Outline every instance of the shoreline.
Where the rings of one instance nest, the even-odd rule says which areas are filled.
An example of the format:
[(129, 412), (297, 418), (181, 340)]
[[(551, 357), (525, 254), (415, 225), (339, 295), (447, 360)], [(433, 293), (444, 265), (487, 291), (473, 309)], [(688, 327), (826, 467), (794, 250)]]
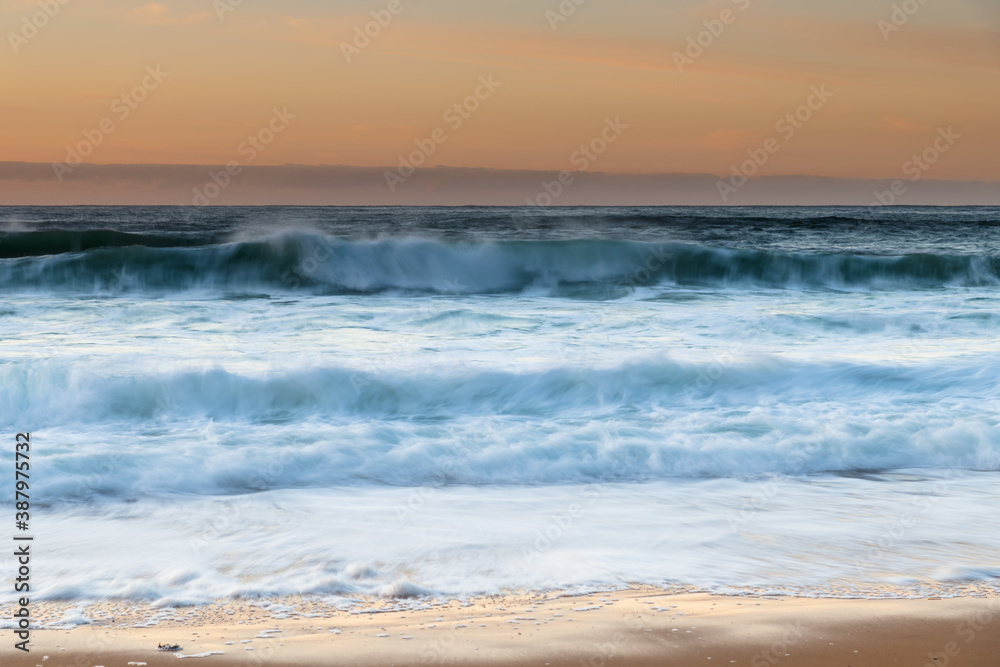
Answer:
[[(429, 664), (578, 666), (723, 664), (875, 667), (889, 664), (987, 666), (1000, 665), (1000, 596), (981, 594), (953, 598), (859, 599), (722, 596), (703, 593), (680, 593), (650, 586), (636, 586), (623, 590), (577, 595), (530, 593), (446, 601), (383, 600), (367, 608), (339, 609), (303, 598), (297, 606), (266, 600), (237, 600), (196, 607), (154, 609), (146, 606), (147, 617), (136, 615), (136, 606), (112, 601), (89, 606), (93, 622), (70, 629), (33, 629), (29, 654), (13, 649), (13, 631), (0, 649), (0, 662), (9, 667), (113, 666), (144, 662), (150, 667), (172, 664), (182, 656), (213, 665), (424, 665)], [(80, 608), (68, 603), (38, 603), (34, 608), (35, 615), (55, 617)], [(181, 645), (178, 653), (157, 652), (158, 643)]]

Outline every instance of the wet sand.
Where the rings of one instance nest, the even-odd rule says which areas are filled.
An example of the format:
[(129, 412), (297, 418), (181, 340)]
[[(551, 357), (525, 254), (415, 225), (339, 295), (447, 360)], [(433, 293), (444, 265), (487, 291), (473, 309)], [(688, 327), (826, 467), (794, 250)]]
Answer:
[[(219, 667), (234, 665), (314, 666), (327, 665), (534, 665), (603, 667), (609, 665), (706, 665), (882, 667), (886, 665), (1000, 667), (1000, 598), (986, 595), (955, 598), (852, 600), (833, 599), (733, 597), (675, 593), (647, 587), (581, 596), (534, 594), (489, 597), (464, 602), (376, 601), (350, 609), (337, 609), (311, 600), (234, 601), (192, 608), (155, 609), (107, 603), (83, 610), (94, 622), (71, 629), (33, 630), (30, 654), (15, 650), (13, 632), (5, 630), (0, 663), (10, 667), (115, 667), (144, 662), (149, 667), (177, 664), (178, 658)], [(35, 614), (51, 620), (78, 613), (72, 605), (38, 604)], [(156, 651), (157, 643), (180, 644), (182, 651), (171, 653)]]

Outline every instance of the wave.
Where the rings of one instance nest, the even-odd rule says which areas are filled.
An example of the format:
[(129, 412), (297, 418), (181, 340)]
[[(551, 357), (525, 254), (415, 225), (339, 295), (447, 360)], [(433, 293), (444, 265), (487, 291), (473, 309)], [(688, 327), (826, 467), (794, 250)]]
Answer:
[(351, 241), (308, 232), (291, 232), (259, 240), (218, 243), (207, 237), (151, 236), (108, 231), (89, 232), (39, 232), (8, 234), (0, 245), (8, 257), (0, 261), (0, 285), (6, 291), (53, 291), (92, 294), (191, 292), (288, 294), (303, 290), (313, 293), (371, 293), (504, 294), (581, 285), (605, 287), (657, 286), (714, 289), (924, 289), (1000, 285), (1000, 255), (949, 255), (925, 253), (893, 256), (775, 252), (674, 243), (594, 240), (469, 242), (452, 243), (423, 239)]
[(993, 402), (969, 403), (968, 395), (1000, 396), (998, 365), (903, 367), (851, 364), (798, 364), (766, 360), (729, 366), (652, 361), (607, 368), (560, 368), (519, 373), (482, 370), (458, 375), (384, 374), (329, 368), (290, 370), (274, 375), (249, 376), (219, 369), (131, 376), (102, 375), (96, 368), (13, 365), (0, 367), (1, 398), (17, 418), (17, 428), (38, 431), (36, 437), (51, 443), (40, 450), (40, 464), (53, 472), (43, 480), (44, 497), (53, 502), (98, 496), (125, 498), (148, 494), (228, 494), (289, 487), (319, 488), (374, 483), (407, 486), (450, 484), (553, 484), (651, 480), (681, 477), (728, 477), (930, 467), (1000, 470), (1000, 437)]
[(837, 401), (844, 403), (911, 399), (932, 395), (943, 401), (954, 395), (1000, 396), (1000, 365), (993, 362), (911, 365), (842, 362), (804, 363), (769, 357), (684, 363), (661, 357), (641, 358), (607, 367), (564, 365), (523, 371), (456, 369), (425, 373), (385, 369), (311, 365), (254, 374), (235, 372), (221, 368), (115, 375), (87, 362), (12, 362), (0, 366), (0, 397), (21, 422), (36, 418), (47, 423), (91, 423), (195, 418), (237, 422), (274, 423), (308, 419), (381, 419), (434, 420), (482, 416), (603, 418), (617, 415), (640, 419), (644, 412), (675, 408), (688, 402), (703, 409), (757, 404), (768, 397), (790, 404)]
[(132, 233), (108, 229), (81, 230), (42, 229), (28, 232), (22, 231), (0, 233), (0, 259), (47, 256), (81, 252), (104, 248), (120, 248), (138, 246), (153, 248), (185, 247), (209, 245), (220, 240), (214, 236), (143, 233)]

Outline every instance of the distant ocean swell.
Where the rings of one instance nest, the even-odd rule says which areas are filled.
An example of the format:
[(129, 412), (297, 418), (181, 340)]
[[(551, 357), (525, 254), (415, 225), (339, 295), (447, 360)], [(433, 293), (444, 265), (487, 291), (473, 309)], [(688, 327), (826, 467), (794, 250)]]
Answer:
[(878, 290), (1000, 286), (1000, 256), (917, 253), (897, 256), (798, 253), (714, 247), (694, 244), (594, 240), (446, 242), (423, 239), (348, 241), (309, 232), (289, 232), (259, 240), (222, 243), (210, 237), (163, 236), (106, 231), (76, 232), (8, 232), (0, 241), (0, 282), (9, 290), (44, 290), (76, 293), (201, 291), (285, 293), (303, 289), (316, 293), (362, 293), (398, 292), (464, 294), (503, 294), (573, 285), (655, 285), (715, 289), (795, 289)]

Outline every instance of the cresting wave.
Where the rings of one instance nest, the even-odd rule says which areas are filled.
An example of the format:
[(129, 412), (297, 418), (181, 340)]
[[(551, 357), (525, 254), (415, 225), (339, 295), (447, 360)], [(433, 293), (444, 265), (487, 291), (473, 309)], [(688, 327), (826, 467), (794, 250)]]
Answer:
[(685, 244), (602, 240), (446, 242), (423, 239), (349, 241), (309, 232), (290, 232), (260, 240), (218, 243), (209, 238), (137, 235), (109, 231), (8, 233), (1, 244), (0, 287), (9, 292), (41, 290), (91, 294), (188, 292), (282, 294), (304, 290), (310, 293), (382, 293), (506, 294), (574, 285), (623, 286), (656, 285), (696, 288), (873, 290), (1000, 286), (1000, 255), (913, 254), (898, 256), (772, 252)]
[[(13, 365), (2, 368), (3, 399), (23, 423), (46, 421), (54, 443), (69, 439), (61, 451), (52, 451), (41, 490), (50, 502), (182, 493), (216, 495), (295, 487), (326, 488), (350, 485), (555, 484), (653, 480), (683, 477), (729, 477), (920, 468), (1000, 469), (1000, 436), (993, 409), (961, 407), (964, 393), (1000, 396), (997, 365), (892, 369), (854, 364), (794, 364), (773, 361), (732, 367), (709, 375), (707, 366), (669, 362), (626, 365), (612, 369), (562, 368), (530, 373), (483, 372), (451, 377), (435, 375), (383, 376), (334, 368), (307, 369), (256, 377), (216, 370), (129, 377), (102, 376), (95, 368), (52, 369), (41, 374)], [(145, 434), (140, 445), (130, 436), (136, 429)], [(931, 407), (920, 397), (938, 396)]]
[(109, 374), (88, 362), (39, 364), (11, 363), (0, 366), (0, 398), (21, 420), (42, 420), (51, 425), (187, 420), (260, 424), (280, 424), (309, 420), (437, 420), (502, 416), (530, 418), (641, 418), (663, 410), (684, 409), (689, 404), (707, 409), (740, 409), (778, 398), (791, 405), (832, 403), (892, 406), (930, 393), (943, 405), (950, 396), (977, 395), (1000, 396), (1000, 366), (995, 361), (904, 366), (847, 362), (803, 363), (766, 357), (722, 363), (714, 360), (696, 363), (653, 357), (606, 367), (563, 365), (517, 372), (507, 370), (439, 369), (432, 373), (398, 370), (363, 370), (334, 366), (304, 367), (252, 374), (222, 369), (149, 372), (138, 376)]

